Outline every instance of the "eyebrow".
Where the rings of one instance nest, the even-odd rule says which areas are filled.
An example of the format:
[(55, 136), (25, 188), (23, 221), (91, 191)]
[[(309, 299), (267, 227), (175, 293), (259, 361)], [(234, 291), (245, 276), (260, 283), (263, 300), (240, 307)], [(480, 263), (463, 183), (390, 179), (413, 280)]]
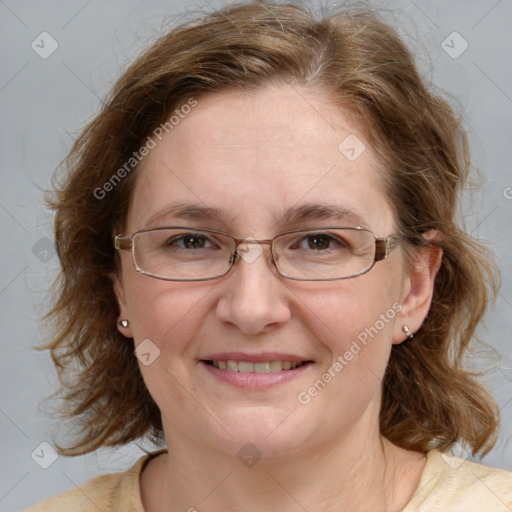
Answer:
[[(366, 223), (363, 216), (351, 208), (333, 204), (324, 204), (308, 203), (303, 205), (294, 207), (288, 210), (281, 215), (276, 225), (294, 225), (302, 223), (306, 221), (342, 222), (346, 225), (364, 227)], [(170, 217), (200, 221), (220, 221), (225, 225), (225, 219), (231, 216), (224, 209), (212, 208), (201, 204), (185, 203), (173, 203), (151, 216), (145, 224), (146, 228), (154, 225), (158, 222)]]
[(157, 212), (149, 218), (145, 224), (146, 227), (152, 226), (159, 221), (169, 217), (173, 217), (194, 220), (203, 220), (205, 221), (220, 220), (227, 217), (227, 212), (221, 209), (211, 208), (204, 205), (189, 203), (174, 203)]
[(322, 221), (341, 222), (354, 226), (362, 226), (366, 224), (362, 215), (351, 208), (333, 204), (321, 204), (309, 203), (301, 206), (292, 208), (283, 214), (279, 223), (292, 224), (301, 223), (308, 220)]

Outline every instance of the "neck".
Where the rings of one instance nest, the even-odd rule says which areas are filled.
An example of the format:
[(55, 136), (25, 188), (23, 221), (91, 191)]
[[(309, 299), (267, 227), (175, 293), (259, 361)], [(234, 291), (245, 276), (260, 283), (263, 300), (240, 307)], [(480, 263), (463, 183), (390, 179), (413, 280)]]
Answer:
[(337, 442), (319, 444), (297, 452), (293, 456), (268, 458), (264, 457), (252, 466), (243, 464), (237, 457), (216, 451), (211, 446), (201, 445), (175, 432), (166, 438), (173, 440), (168, 445), (168, 453), (153, 460), (153, 466), (144, 471), (141, 486), (145, 510), (191, 511), (207, 509), (213, 511), (274, 511), (321, 510), (325, 512), (344, 510), (349, 511), (369, 510), (390, 512), (403, 510), (418, 486), (425, 459), (422, 454), (401, 449), (381, 437), (377, 429), (354, 429)]

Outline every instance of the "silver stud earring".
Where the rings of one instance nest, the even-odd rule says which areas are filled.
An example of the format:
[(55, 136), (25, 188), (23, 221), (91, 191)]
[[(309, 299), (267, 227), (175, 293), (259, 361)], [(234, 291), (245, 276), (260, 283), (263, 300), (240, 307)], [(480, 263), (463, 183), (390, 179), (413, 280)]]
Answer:
[(407, 337), (408, 338), (413, 338), (414, 335), (407, 325), (403, 325), (402, 328), (403, 331)]
[(125, 319), (123, 319), (119, 321), (119, 325), (123, 328), (127, 328), (129, 324), (129, 321)]

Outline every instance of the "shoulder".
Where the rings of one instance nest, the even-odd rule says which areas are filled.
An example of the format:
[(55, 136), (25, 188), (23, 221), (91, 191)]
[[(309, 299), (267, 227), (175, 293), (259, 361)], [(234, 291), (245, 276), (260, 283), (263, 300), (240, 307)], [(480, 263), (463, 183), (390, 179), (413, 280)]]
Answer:
[(113, 506), (114, 496), (121, 482), (126, 478), (125, 473), (118, 473), (99, 476), (88, 481), (82, 485), (58, 495), (48, 499), (25, 510), (25, 512), (48, 512), (52, 511), (89, 512), (101, 510), (106, 512), (111, 511)]
[(150, 458), (157, 454), (150, 454), (142, 457), (128, 470), (124, 472), (101, 475), (90, 480), (84, 484), (28, 508), (23, 512), (96, 512), (100, 510), (104, 512), (110, 512), (116, 510), (123, 510), (123, 512), (143, 512), (139, 481), (142, 470)]
[(428, 512), (435, 511), (466, 512), (486, 510), (488, 512), (509, 512), (512, 508), (512, 473), (508, 471), (489, 467), (434, 450), (428, 453), (427, 463), (422, 475), (419, 487), (404, 512)]

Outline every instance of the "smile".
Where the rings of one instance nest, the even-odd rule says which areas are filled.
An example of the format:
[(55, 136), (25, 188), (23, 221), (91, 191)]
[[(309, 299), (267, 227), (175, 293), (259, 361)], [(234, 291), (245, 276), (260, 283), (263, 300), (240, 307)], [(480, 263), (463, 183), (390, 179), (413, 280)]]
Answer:
[(268, 373), (277, 373), (279, 372), (293, 370), (307, 363), (307, 361), (302, 362), (298, 361), (279, 361), (279, 360), (260, 362), (237, 361), (231, 360), (211, 360), (209, 361), (205, 361), (205, 363), (216, 368), (233, 372), (248, 373), (257, 373), (261, 374)]

